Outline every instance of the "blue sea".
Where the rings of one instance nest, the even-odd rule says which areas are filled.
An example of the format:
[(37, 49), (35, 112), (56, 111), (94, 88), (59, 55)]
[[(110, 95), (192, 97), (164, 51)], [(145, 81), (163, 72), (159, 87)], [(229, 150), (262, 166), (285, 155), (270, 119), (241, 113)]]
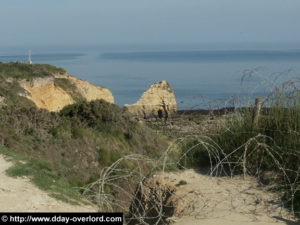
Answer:
[[(203, 50), (199, 49), (179, 50), (146, 50), (140, 49), (132, 51), (115, 49), (87, 48), (78, 48), (63, 50), (56, 48), (46, 50), (32, 49), (32, 61), (36, 63), (49, 64), (65, 68), (70, 74), (94, 84), (106, 87), (113, 93), (116, 104), (121, 105), (135, 103), (141, 95), (152, 83), (163, 80), (167, 80), (174, 90), (179, 109), (202, 108), (218, 108), (229, 106), (232, 98), (252, 99), (256, 96), (265, 96), (277, 84), (295, 77), (300, 77), (300, 50)], [(0, 61), (4, 62), (15, 61), (27, 61), (27, 53), (25, 49), (20, 50), (16, 49), (12, 50), (0, 51)]]

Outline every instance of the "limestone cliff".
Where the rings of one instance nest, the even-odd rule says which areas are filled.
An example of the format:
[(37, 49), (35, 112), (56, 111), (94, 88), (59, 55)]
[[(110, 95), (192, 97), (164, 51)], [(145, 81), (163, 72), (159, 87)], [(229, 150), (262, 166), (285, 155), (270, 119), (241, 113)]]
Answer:
[(160, 117), (158, 118), (167, 117), (177, 111), (177, 106), (175, 97), (174, 92), (170, 85), (166, 81), (162, 80), (164, 81), (153, 83), (148, 90), (142, 94), (141, 98), (133, 105), (125, 105), (128, 109), (128, 111), (138, 116), (143, 116), (144, 118), (151, 117)]
[[(90, 84), (89, 82), (80, 80), (76, 78), (65, 73), (66, 74), (55, 74), (51, 76), (40, 78), (34, 78), (32, 81), (24, 80), (19, 81), (19, 83), (26, 91), (25, 95), (23, 95), (34, 102), (38, 108), (42, 108), (51, 111), (57, 111), (61, 110), (65, 106), (77, 102), (71, 92), (78, 93), (83, 100), (89, 101), (98, 99), (102, 99), (110, 103), (114, 103), (114, 99), (111, 92), (108, 89)], [(70, 91), (66, 90), (55, 83), (55, 79), (58, 78), (63, 79), (72, 85), (72, 90)]]
[(74, 101), (70, 95), (65, 91), (59, 87), (54, 84), (54, 77), (49, 77), (45, 78), (35, 78), (35, 79), (31, 81), (27, 81), (23, 80), (19, 82), (20, 84), (27, 92), (24, 97), (26, 97), (34, 102), (38, 108), (41, 108), (46, 109), (50, 111), (58, 111), (61, 109), (66, 105), (74, 103)]
[(87, 81), (84, 81), (76, 78), (67, 74), (56, 74), (55, 77), (57, 78), (68, 79), (77, 89), (77, 90), (82, 97), (86, 99), (84, 100), (90, 101), (98, 99), (102, 99), (110, 103), (114, 103), (114, 98), (111, 92), (106, 88), (105, 88), (98, 86), (93, 85)]

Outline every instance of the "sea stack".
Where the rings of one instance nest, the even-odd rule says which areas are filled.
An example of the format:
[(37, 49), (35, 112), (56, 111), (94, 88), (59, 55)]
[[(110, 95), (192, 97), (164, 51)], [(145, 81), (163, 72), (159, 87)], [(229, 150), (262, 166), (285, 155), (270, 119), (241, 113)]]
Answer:
[(157, 82), (151, 85), (148, 90), (144, 92), (139, 100), (135, 104), (129, 105), (124, 105), (129, 109), (127, 110), (136, 116), (146, 118), (152, 117), (161, 118), (166, 118), (177, 111), (177, 106), (174, 92), (170, 85), (164, 79), (163, 81)]

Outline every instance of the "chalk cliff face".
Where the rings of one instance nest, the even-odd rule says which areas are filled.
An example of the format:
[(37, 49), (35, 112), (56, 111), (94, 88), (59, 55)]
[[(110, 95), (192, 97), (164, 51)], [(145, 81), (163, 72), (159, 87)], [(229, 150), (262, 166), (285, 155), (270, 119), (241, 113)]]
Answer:
[(80, 80), (67, 74), (56, 74), (45, 78), (36, 78), (30, 81), (23, 80), (19, 81), (20, 85), (26, 90), (25, 98), (26, 97), (34, 102), (38, 108), (42, 108), (51, 111), (57, 111), (61, 110), (64, 106), (75, 103), (75, 100), (69, 92), (58, 86), (55, 82), (55, 78), (61, 78), (65, 79), (72, 84), (75, 89), (77, 89), (72, 91), (79, 93), (83, 99), (89, 101), (98, 99), (102, 99), (110, 103), (114, 103), (114, 99), (111, 92), (107, 89), (102, 87), (98, 87), (89, 83), (90, 82)]
[(68, 79), (72, 84), (76, 86), (77, 90), (82, 97), (86, 99), (84, 100), (90, 101), (98, 99), (102, 99), (110, 103), (114, 103), (114, 98), (111, 92), (106, 88), (105, 88), (98, 86), (93, 85), (87, 81), (84, 81), (76, 78), (67, 74), (57, 74), (56, 73), (55, 78), (59, 78)]
[(58, 111), (64, 107), (64, 106), (75, 103), (74, 102), (74, 101), (70, 95), (65, 91), (59, 87), (54, 84), (54, 78), (52, 77), (49, 77), (45, 78), (37, 78), (31, 81), (27, 81), (23, 80), (19, 82), (20, 84), (27, 92), (24, 97), (26, 97), (34, 102), (38, 108), (41, 108), (46, 109), (50, 111)]
[(131, 105), (124, 105), (127, 107), (129, 112), (133, 113), (134, 115), (141, 116), (145, 118), (150, 117), (157, 117), (162, 118), (167, 117), (173, 113), (177, 111), (177, 106), (175, 97), (174, 92), (170, 85), (165, 81), (160, 81), (162, 82), (157, 82), (151, 85), (147, 91), (143, 93), (141, 97), (135, 104)]
[[(27, 92), (19, 94), (26, 97), (34, 102), (38, 108), (45, 109), (49, 111), (59, 111), (67, 105), (75, 103), (80, 99), (83, 100), (90, 101), (98, 99), (102, 99), (110, 103), (114, 103), (114, 98), (112, 94), (108, 89), (94, 85), (88, 82), (76, 78), (66, 73), (61, 74), (53, 74), (52, 76), (37, 78), (30, 80), (18, 80), (20, 86)], [(143, 118), (153, 117), (166, 118), (177, 110), (176, 100), (173, 89), (170, 86), (166, 81), (163, 81), (152, 84), (148, 90), (142, 94), (141, 98), (133, 105), (125, 105), (131, 113), (139, 117), (145, 117)]]

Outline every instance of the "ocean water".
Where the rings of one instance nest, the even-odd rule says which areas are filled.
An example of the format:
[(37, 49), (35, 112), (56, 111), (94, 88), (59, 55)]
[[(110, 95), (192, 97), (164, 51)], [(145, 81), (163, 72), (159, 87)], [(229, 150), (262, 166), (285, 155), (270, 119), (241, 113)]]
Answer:
[[(179, 109), (202, 108), (218, 108), (230, 105), (231, 99), (242, 98), (246, 101), (252, 99), (256, 96), (264, 96), (277, 84), (295, 77), (300, 77), (300, 50), (214, 50), (208, 51), (196, 50), (140, 51), (127, 51), (92, 49), (83, 49), (62, 50), (58, 49), (32, 51), (32, 61), (35, 63), (52, 64), (56, 66), (65, 68), (70, 74), (97, 85), (104, 86), (111, 90), (118, 105), (131, 104), (137, 101), (141, 95), (152, 83), (163, 80), (168, 81), (174, 90)], [(4, 62), (15, 61), (27, 61), (26, 52), (17, 50), (11, 51), (0, 52), (0, 61)]]

